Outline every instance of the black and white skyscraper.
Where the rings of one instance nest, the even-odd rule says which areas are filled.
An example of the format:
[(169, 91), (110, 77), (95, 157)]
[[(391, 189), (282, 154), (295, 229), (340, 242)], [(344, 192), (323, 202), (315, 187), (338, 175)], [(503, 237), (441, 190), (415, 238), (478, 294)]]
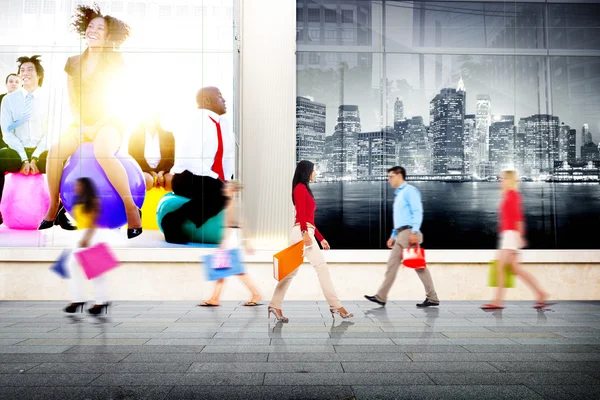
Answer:
[(420, 175), (421, 174), (430, 174), (432, 170), (431, 144), (428, 139), (426, 126), (424, 125), (422, 117), (418, 116), (406, 120), (406, 131), (401, 140), (399, 140), (397, 146), (398, 164), (404, 167), (412, 174)]
[(586, 123), (585, 123), (582, 128), (581, 137), (581, 146), (585, 145), (592, 142), (592, 138), (591, 133), (589, 129), (589, 125)]
[(528, 172), (526, 172), (525, 164), (526, 144), (525, 121), (521, 119), (515, 133), (514, 146), (514, 164), (515, 168), (521, 176), (525, 176)]
[(463, 130), (466, 92), (461, 78), (457, 89), (445, 88), (440, 91), (430, 103), (430, 124), (431, 134), (433, 138), (433, 174), (464, 174), (464, 155)]
[(476, 128), (476, 114), (467, 114), (464, 118), (463, 132), (465, 165), (465, 173), (472, 175), (477, 175), (477, 167), (479, 162), (478, 157), (479, 152), (477, 131)]
[(296, 112), (296, 160), (310, 160), (319, 165), (323, 159), (325, 148), (326, 112), (326, 108), (325, 104), (319, 103), (308, 97), (297, 97)]
[(596, 144), (592, 141), (591, 141), (582, 146), (581, 147), (581, 159), (586, 162), (600, 160), (600, 153), (598, 148)]
[(576, 160), (576, 129), (571, 129), (569, 130), (568, 143), (568, 162), (575, 162)]
[(543, 114), (537, 114), (525, 118), (521, 118), (519, 124), (519, 131), (525, 135), (525, 146), (524, 165), (526, 174), (536, 175), (550, 171), (557, 157), (557, 151), (555, 147), (556, 139), (559, 135), (559, 118), (551, 115)]
[(394, 131), (390, 128), (374, 132), (366, 132), (358, 133), (358, 179), (369, 180), (380, 180), (386, 177), (387, 169), (395, 164), (395, 151), (396, 139)]
[(399, 121), (404, 120), (404, 109), (403, 102), (397, 98), (394, 104), (394, 124)]
[(563, 121), (560, 127), (558, 139), (558, 143), (557, 158), (555, 161), (559, 161), (563, 162), (568, 161), (572, 161), (569, 155), (571, 136), (572, 131), (569, 125), (565, 125)]
[(337, 179), (357, 179), (357, 171), (358, 135), (361, 131), (361, 126), (358, 106), (354, 105), (340, 105), (338, 111), (338, 117), (332, 140), (332, 145), (333, 149), (331, 156), (332, 172)]
[(499, 174), (502, 170), (515, 168), (514, 151), (515, 130), (514, 121), (514, 116), (510, 115), (502, 115), (500, 116), (494, 116), (489, 130), (489, 159), (495, 174)]
[(477, 138), (475, 156), (477, 164), (486, 163), (489, 159), (489, 128), (491, 124), (492, 113), (491, 108), (491, 100), (489, 95), (485, 94), (477, 94), (476, 111), (476, 124)]

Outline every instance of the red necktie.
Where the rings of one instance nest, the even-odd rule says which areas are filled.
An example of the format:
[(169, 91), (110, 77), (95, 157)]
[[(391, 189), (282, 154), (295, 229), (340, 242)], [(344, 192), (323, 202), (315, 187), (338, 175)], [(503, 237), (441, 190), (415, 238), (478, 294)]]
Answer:
[(221, 181), (225, 182), (224, 172), (223, 167), (223, 143), (222, 134), (221, 130), (220, 123), (216, 121), (211, 117), (209, 117), (216, 125), (217, 130), (217, 134), (218, 144), (213, 165), (211, 169), (216, 173)]

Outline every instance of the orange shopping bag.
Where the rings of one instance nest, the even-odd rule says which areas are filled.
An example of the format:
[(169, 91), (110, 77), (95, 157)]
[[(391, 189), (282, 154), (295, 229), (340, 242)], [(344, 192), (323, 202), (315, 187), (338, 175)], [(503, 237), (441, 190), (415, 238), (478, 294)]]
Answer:
[(424, 249), (417, 245), (409, 245), (409, 248), (402, 248), (402, 264), (406, 267), (417, 269), (426, 267), (425, 254)]
[(304, 259), (304, 244), (302, 240), (293, 245), (277, 253), (273, 257), (273, 270), (274, 278), (278, 281), (283, 279), (301, 265)]

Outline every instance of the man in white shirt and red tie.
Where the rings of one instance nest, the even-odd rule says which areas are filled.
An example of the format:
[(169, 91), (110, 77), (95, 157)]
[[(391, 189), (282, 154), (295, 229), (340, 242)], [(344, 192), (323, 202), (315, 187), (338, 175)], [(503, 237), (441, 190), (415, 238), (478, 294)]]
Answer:
[(196, 98), (197, 108), (188, 128), (181, 136), (177, 135), (175, 143), (175, 163), (171, 170), (173, 176), (171, 184), (173, 192), (177, 195), (191, 199), (177, 210), (167, 214), (163, 218), (161, 224), (167, 242), (185, 244), (189, 241), (182, 232), (182, 224), (188, 218), (198, 227), (202, 226), (206, 221), (220, 213), (225, 207), (227, 198), (223, 193), (225, 183), (233, 177), (235, 165), (235, 138), (223, 116), (226, 112), (225, 100), (217, 87), (204, 87), (198, 91)]

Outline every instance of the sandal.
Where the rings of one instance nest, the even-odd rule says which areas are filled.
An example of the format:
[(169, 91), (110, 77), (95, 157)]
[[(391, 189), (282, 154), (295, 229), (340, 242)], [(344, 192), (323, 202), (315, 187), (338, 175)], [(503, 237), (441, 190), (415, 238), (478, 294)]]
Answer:
[(249, 307), (258, 306), (262, 305), (262, 303), (258, 303), (253, 301), (250, 301), (243, 304), (243, 306)]
[(480, 307), (483, 310), (499, 310), (504, 309), (504, 306), (497, 305), (490, 303), (486, 304), (485, 304)]
[(202, 307), (218, 307), (219, 305), (220, 304), (215, 304), (209, 303), (205, 301), (205, 302), (202, 303), (197, 305), (197, 306)]

